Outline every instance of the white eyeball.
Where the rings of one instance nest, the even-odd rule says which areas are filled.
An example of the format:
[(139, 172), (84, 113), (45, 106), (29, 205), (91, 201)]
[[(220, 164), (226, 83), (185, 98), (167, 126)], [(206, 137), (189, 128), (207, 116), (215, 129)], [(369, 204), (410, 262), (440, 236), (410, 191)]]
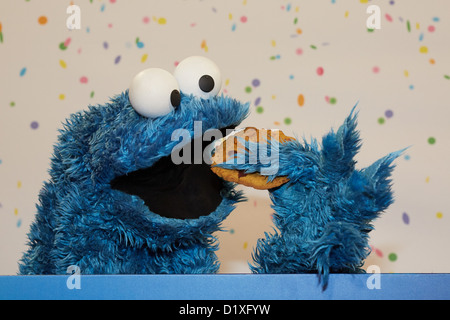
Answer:
[(192, 94), (195, 96), (205, 99), (215, 96), (220, 92), (222, 81), (220, 71), (216, 64), (207, 58), (200, 56), (192, 56), (185, 59), (179, 63), (175, 70), (174, 75), (179, 84), (181, 92), (185, 94)]
[(178, 83), (172, 74), (165, 70), (157, 68), (151, 68), (142, 71), (133, 78), (129, 91), (129, 99), (132, 106), (140, 115), (147, 117), (153, 118), (167, 114), (180, 105), (181, 99)]

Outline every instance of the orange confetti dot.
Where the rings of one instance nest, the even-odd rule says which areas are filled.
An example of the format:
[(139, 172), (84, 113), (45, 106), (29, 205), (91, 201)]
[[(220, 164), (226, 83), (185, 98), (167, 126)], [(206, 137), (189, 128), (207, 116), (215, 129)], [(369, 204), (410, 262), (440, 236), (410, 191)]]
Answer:
[(302, 34), (302, 29), (298, 28), (296, 30), (297, 34)]
[(2, 32), (2, 24), (0, 22), (0, 32)]
[(430, 64), (435, 64), (435, 60), (432, 58), (429, 60)]
[(304, 106), (304, 101), (305, 103), (304, 99), (305, 101), (303, 94), (299, 94), (298, 99), (297, 101), (299, 106), (301, 107)]
[(48, 22), (48, 20), (46, 16), (40, 16), (38, 19), (39, 24), (44, 25)]

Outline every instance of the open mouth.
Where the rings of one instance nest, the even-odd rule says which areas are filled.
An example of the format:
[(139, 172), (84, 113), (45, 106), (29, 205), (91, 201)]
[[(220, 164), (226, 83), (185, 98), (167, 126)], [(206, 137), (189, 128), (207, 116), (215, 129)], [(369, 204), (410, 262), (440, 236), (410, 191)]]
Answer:
[[(131, 172), (126, 175), (119, 176), (111, 181), (111, 188), (133, 195), (140, 197), (151, 211), (163, 217), (181, 219), (195, 219), (201, 216), (208, 215), (214, 211), (222, 201), (222, 196), (221, 194), (225, 187), (225, 181), (211, 170), (210, 164), (203, 161), (199, 164), (194, 163), (193, 158), (189, 164), (184, 163), (176, 164), (172, 161), (171, 154), (160, 159), (150, 167)], [(202, 136), (202, 151), (214, 141), (204, 141)], [(220, 129), (223, 136), (225, 136), (227, 130), (234, 129), (236, 126), (232, 126)], [(193, 157), (194, 140), (192, 139), (186, 147), (191, 148)]]

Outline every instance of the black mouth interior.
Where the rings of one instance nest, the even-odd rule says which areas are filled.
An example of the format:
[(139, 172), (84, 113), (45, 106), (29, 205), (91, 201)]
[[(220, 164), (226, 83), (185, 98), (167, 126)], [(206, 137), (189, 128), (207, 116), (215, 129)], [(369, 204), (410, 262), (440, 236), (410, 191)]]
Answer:
[[(188, 164), (175, 164), (172, 160), (170, 155), (163, 157), (150, 167), (138, 170), (122, 176), (117, 177), (111, 181), (111, 185), (112, 189), (119, 190), (128, 194), (139, 196), (151, 211), (163, 217), (182, 219), (193, 219), (210, 214), (215, 210), (222, 200), (221, 192), (224, 187), (224, 181), (212, 172), (209, 165), (202, 160), (202, 164), (194, 164), (194, 143), (192, 140), (187, 147), (191, 147), (192, 161)], [(234, 129), (236, 126), (231, 126), (220, 130), (224, 137), (227, 129)], [(202, 137), (202, 150), (213, 141), (203, 141)]]

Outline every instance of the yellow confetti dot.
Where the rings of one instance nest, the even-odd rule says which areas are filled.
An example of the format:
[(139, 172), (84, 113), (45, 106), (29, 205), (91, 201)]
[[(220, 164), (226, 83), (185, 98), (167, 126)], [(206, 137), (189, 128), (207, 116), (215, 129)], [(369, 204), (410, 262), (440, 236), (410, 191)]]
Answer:
[(424, 54), (428, 53), (428, 48), (426, 46), (422, 46), (421, 48), (420, 46), (419, 52)]
[(426, 177), (425, 182), (428, 183), (430, 182), (430, 177)]
[(225, 86), (228, 86), (230, 81), (229, 79), (226, 79), (225, 84)]
[(276, 42), (277, 41), (273, 40), (271, 42), (272, 47), (275, 47), (276, 46)]
[(18, 181), (17, 184), (17, 188), (21, 188), (22, 184), (21, 181)]
[(65, 61), (63, 60), (59, 60), (59, 63), (61, 67), (65, 69), (66, 67), (67, 69), (67, 65)]
[(244, 242), (243, 247), (245, 250), (248, 246), (248, 243), (246, 242)]
[(231, 13), (230, 12), (228, 16), (229, 20), (232, 20), (233, 17)]
[(436, 215), (437, 218), (440, 219), (443, 217), (443, 213), (441, 212), (437, 212)]
[(146, 59), (147, 61), (148, 55), (149, 54), (143, 54), (143, 56), (141, 58), (141, 63), (145, 63)]
[(16, 207), (14, 210), (14, 215), (17, 216), (18, 214), (18, 210)]
[(407, 77), (409, 77), (409, 73), (406, 69), (404, 72), (404, 76)]
[(416, 23), (416, 29), (419, 30), (420, 28), (420, 24), (418, 23)]
[(167, 22), (166, 18), (162, 17), (161, 16), (158, 20), (158, 24), (163, 25), (165, 25)]
[(60, 100), (64, 100), (65, 99), (65, 95), (64, 94), (60, 94), (59, 97)]
[(345, 18), (348, 18), (349, 14), (349, 13), (348, 9), (345, 13)]
[(364, 3), (362, 4), (367, 3), (368, 3), (368, 0), (360, 0), (360, 3)]
[(273, 96), (271, 97), (274, 101), (276, 99), (276, 95), (272, 95)]

